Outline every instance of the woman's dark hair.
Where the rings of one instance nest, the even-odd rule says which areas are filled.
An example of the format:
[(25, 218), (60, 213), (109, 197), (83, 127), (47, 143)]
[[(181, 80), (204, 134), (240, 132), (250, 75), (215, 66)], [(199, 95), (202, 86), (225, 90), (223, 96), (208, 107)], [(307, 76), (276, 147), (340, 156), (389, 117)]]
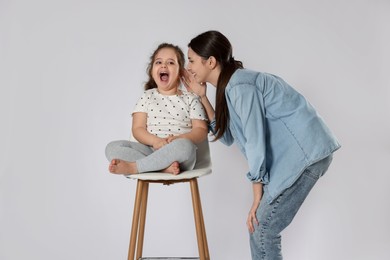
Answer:
[(219, 76), (216, 88), (215, 115), (216, 124), (215, 129), (216, 133), (215, 140), (221, 138), (228, 126), (230, 118), (225, 95), (225, 89), (233, 73), (238, 69), (244, 68), (242, 62), (234, 59), (233, 54), (232, 46), (228, 39), (221, 33), (217, 31), (207, 31), (193, 38), (188, 45), (194, 52), (205, 60), (212, 56), (217, 60), (221, 68), (221, 72)]
[(145, 83), (144, 88), (146, 90), (154, 88), (157, 88), (157, 85), (153, 78), (152, 73), (153, 65), (157, 54), (160, 50), (165, 48), (169, 48), (174, 50), (176, 54), (179, 66), (180, 76), (182, 76), (182, 74), (185, 68), (185, 57), (183, 52), (180, 47), (177, 46), (169, 43), (161, 43), (153, 53), (150, 57), (150, 60), (146, 71), (149, 77), (148, 81)]

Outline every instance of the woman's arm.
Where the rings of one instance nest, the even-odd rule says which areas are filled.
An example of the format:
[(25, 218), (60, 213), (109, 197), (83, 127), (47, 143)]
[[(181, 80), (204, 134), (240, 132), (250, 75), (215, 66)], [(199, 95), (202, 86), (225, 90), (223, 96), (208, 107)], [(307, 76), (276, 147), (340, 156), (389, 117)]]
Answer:
[[(204, 96), (199, 96), (201, 102), (206, 112), (207, 116), (207, 117), (210, 123), (214, 118), (215, 114), (215, 111), (208, 98), (205, 94)], [(205, 85), (204, 88), (207, 88)]]
[(207, 94), (207, 84), (205, 83), (201, 83), (196, 82), (193, 75), (187, 71), (184, 71), (184, 76), (182, 80), (183, 83), (188, 91), (193, 93), (199, 96), (201, 102), (206, 112), (209, 122), (213, 120), (214, 118), (215, 113), (214, 109), (209, 100), (206, 94)]
[[(250, 84), (240, 84), (239, 86), (235, 86), (227, 90), (227, 94), (232, 105), (229, 109), (231, 116), (230, 120), (240, 129), (240, 135), (237, 136), (244, 148), (249, 167), (249, 171), (247, 175), (248, 179), (253, 182), (261, 182), (266, 185), (269, 181), (269, 176), (266, 165), (266, 141), (267, 143), (265, 111), (264, 99), (261, 92), (257, 88), (257, 87)], [(235, 115), (233, 119), (233, 110)]]

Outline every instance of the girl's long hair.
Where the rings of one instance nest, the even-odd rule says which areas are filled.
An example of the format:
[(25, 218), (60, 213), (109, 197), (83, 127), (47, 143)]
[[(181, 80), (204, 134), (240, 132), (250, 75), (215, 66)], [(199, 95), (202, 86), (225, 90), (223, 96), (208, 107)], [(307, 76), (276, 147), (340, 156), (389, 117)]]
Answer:
[(205, 60), (212, 56), (216, 59), (221, 68), (221, 72), (219, 76), (216, 88), (215, 113), (215, 118), (216, 122), (215, 131), (216, 131), (215, 140), (220, 139), (228, 127), (230, 117), (225, 94), (226, 87), (233, 73), (238, 69), (242, 69), (243, 65), (241, 61), (235, 60), (232, 54), (232, 46), (227, 38), (221, 33), (217, 31), (207, 31), (193, 38), (188, 45), (194, 52)]

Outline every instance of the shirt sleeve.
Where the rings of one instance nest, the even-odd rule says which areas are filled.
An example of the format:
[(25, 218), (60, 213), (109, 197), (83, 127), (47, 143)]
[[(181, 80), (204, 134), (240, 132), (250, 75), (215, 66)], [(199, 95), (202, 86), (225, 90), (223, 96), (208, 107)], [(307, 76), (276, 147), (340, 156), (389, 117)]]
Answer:
[(189, 113), (190, 115), (190, 119), (207, 120), (206, 112), (205, 111), (202, 104), (197, 96), (193, 95), (194, 96), (190, 96), (191, 101), (190, 104), (190, 109)]
[[(234, 143), (234, 139), (230, 131), (230, 129), (228, 126), (225, 130), (224, 134), (222, 136), (219, 140), (225, 145), (229, 146), (233, 144)], [(213, 119), (209, 124), (209, 131), (215, 135), (217, 134), (216, 129), (215, 131), (216, 123), (215, 119)]]
[(236, 130), (240, 132), (237, 137), (242, 146), (249, 165), (249, 172), (246, 174), (248, 179), (253, 182), (261, 182), (266, 185), (269, 181), (269, 176), (266, 169), (266, 142), (265, 119), (265, 115), (263, 95), (255, 85), (243, 84), (231, 88), (228, 92), (228, 97), (235, 113), (237, 114), (238, 122), (234, 122), (239, 125)]
[(148, 96), (146, 90), (141, 96), (137, 102), (133, 111), (133, 113), (140, 112), (148, 113), (147, 112), (147, 104)]

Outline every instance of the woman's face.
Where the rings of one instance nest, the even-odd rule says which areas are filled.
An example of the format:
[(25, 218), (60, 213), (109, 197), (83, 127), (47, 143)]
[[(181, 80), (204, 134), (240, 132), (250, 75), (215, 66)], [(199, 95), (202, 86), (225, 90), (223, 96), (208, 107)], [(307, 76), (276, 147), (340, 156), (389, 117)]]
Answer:
[(191, 73), (192, 73), (196, 81), (199, 83), (207, 82), (210, 71), (206, 65), (206, 60), (205, 60), (200, 56), (194, 52), (190, 47), (188, 50), (188, 58), (189, 64), (188, 62), (187, 70)]
[(177, 56), (174, 50), (170, 48), (164, 48), (158, 51), (153, 62), (152, 73), (153, 78), (157, 85), (159, 92), (163, 94), (170, 95), (176, 94), (178, 87), (180, 83), (180, 67), (178, 61)]

